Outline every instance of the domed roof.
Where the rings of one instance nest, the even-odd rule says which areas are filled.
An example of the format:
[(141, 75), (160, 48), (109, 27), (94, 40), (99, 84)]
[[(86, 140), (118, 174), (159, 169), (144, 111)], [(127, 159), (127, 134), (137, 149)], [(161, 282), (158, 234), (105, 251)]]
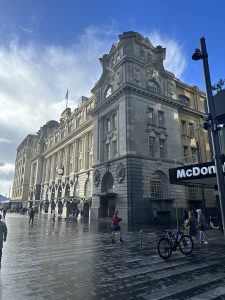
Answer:
[(59, 125), (59, 123), (58, 122), (54, 120), (49, 120), (51, 121), (48, 121), (45, 125), (50, 128), (58, 127)]

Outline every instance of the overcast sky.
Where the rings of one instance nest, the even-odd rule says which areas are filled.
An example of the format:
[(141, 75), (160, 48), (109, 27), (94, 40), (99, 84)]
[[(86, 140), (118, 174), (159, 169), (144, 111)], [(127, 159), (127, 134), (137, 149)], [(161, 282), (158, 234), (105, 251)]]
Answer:
[[(101, 74), (101, 67), (98, 58), (109, 51), (113, 42), (118, 42), (118, 35), (129, 30), (137, 31), (148, 37), (154, 46), (161, 45), (167, 48), (165, 68), (175, 74), (178, 78), (191, 85), (197, 85), (204, 90), (203, 76), (201, 63), (192, 62), (191, 57), (194, 48), (199, 47), (199, 38), (204, 34), (208, 40), (213, 65), (212, 72), (212, 81), (217, 81), (224, 76), (225, 65), (224, 61), (225, 45), (224, 41), (225, 19), (222, 13), (225, 7), (221, 0), (217, 4), (222, 8), (217, 13), (217, 17), (213, 19), (214, 23), (221, 30), (214, 30), (208, 20), (207, 14), (210, 15), (214, 5), (204, 2), (205, 15), (201, 15), (201, 23), (199, 11), (203, 9), (199, 3), (195, 4), (198, 9), (194, 12), (190, 5), (179, 7), (179, 1), (175, 1), (168, 6), (168, 1), (162, 1), (158, 4), (152, 1), (144, 0), (140, 2), (132, 1), (107, 1), (107, 5), (101, 1), (75, 1), (69, 0), (65, 1), (41, 0), (37, 1), (19, 0), (20, 5), (16, 9), (14, 0), (0, 0), (1, 7), (0, 14), (1, 27), (0, 32), (0, 194), (4, 195), (9, 194), (9, 190), (12, 185), (17, 147), (29, 133), (36, 133), (43, 124), (52, 119), (59, 120), (61, 113), (65, 107), (65, 96), (67, 88), (69, 89), (69, 106), (74, 110), (80, 96), (90, 96), (90, 91)], [(216, 53), (217, 45), (221, 46), (221, 51)]]

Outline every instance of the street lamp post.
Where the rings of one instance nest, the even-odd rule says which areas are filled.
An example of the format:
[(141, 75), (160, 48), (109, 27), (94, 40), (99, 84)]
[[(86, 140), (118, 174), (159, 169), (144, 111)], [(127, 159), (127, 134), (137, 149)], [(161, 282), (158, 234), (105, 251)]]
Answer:
[[(207, 126), (211, 133), (212, 144), (213, 148), (214, 162), (215, 160), (216, 175), (218, 187), (219, 196), (223, 228), (225, 228), (225, 184), (223, 171), (222, 164), (222, 157), (221, 152), (218, 132), (220, 129), (217, 123), (213, 98), (212, 91), (211, 81), (210, 77), (208, 61), (208, 56), (206, 48), (205, 38), (203, 36), (200, 40), (201, 51), (200, 49), (196, 49), (194, 54), (192, 56), (192, 60), (198, 60), (202, 59), (203, 63), (203, 68), (205, 80), (206, 88), (207, 104), (208, 112), (207, 117), (208, 121)], [(225, 229), (224, 234), (225, 236)]]

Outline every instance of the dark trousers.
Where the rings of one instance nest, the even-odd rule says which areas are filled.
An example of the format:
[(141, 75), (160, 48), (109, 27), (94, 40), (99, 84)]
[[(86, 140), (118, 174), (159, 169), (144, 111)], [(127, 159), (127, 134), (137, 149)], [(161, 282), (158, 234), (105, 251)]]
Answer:
[(158, 221), (157, 217), (154, 217), (153, 222), (153, 224), (157, 224), (158, 222)]
[(30, 217), (29, 222), (30, 223), (31, 222), (33, 224), (34, 217)]
[(2, 252), (2, 248), (0, 248), (0, 262), (1, 264)]

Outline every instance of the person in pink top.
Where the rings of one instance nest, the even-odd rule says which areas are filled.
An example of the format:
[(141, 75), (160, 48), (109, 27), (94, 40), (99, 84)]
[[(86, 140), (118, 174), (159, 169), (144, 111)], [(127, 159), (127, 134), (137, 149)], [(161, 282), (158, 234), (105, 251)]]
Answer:
[(116, 242), (115, 241), (114, 236), (115, 238), (115, 232), (117, 232), (117, 230), (120, 234), (120, 242), (123, 242), (122, 237), (121, 227), (119, 226), (119, 222), (123, 221), (121, 220), (123, 219), (118, 216), (119, 215), (119, 211), (117, 210), (116, 210), (112, 218), (112, 226), (111, 224), (112, 232), (112, 243)]

